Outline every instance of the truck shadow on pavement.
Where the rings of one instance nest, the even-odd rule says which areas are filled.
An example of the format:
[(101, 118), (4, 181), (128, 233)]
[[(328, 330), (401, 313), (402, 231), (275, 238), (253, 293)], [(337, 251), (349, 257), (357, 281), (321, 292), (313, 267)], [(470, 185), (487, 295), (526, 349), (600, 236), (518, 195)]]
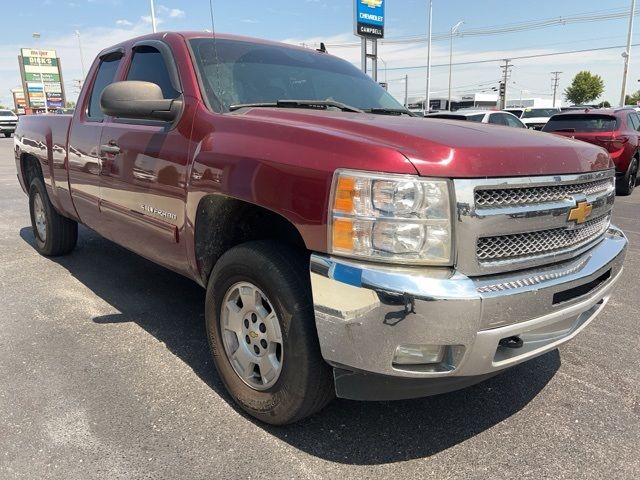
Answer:
[[(320, 413), (302, 422), (284, 427), (274, 427), (262, 424), (241, 412), (246, 419), (283, 441), (311, 455), (334, 462), (357, 465), (375, 465), (428, 457), (466, 440), (496, 425), (524, 408), (550, 381), (560, 366), (559, 351), (555, 350), (479, 384), (461, 391), (415, 400), (391, 402), (360, 402), (336, 400)], [(134, 322), (167, 346), (170, 351), (189, 366), (213, 391), (239, 411), (225, 390), (210, 357), (206, 338), (203, 310), (205, 291), (192, 281), (154, 264), (81, 226), (78, 248), (71, 255), (51, 259), (69, 271), (72, 276), (121, 313), (94, 318), (97, 324)], [(33, 246), (34, 240), (31, 228), (25, 227), (19, 232), (24, 241)]]

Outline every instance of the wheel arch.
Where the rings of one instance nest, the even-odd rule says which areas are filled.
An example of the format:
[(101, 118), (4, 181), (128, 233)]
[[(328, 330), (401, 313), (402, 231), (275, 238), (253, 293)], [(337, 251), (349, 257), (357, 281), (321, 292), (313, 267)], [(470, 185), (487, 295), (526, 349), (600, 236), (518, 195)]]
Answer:
[(297, 227), (289, 220), (276, 212), (246, 201), (222, 195), (210, 194), (200, 199), (197, 209), (194, 230), (194, 251), (199, 280), (205, 285), (218, 259), (227, 251), (236, 246), (250, 241), (271, 239), (285, 243), (293, 248), (308, 252), (303, 238)]

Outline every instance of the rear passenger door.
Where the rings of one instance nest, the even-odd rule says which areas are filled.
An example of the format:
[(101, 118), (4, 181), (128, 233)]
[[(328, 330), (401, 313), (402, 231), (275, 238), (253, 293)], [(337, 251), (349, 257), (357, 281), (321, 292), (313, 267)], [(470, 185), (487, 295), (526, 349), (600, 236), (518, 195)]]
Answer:
[[(104, 126), (100, 142), (104, 167), (101, 176), (101, 212), (106, 231), (106, 236), (129, 249), (161, 264), (179, 271), (185, 268), (185, 250), (182, 238), (185, 228), (185, 208), (188, 158), (193, 109), (188, 113), (184, 105), (182, 113), (175, 122), (108, 118)], [(124, 80), (148, 81), (159, 85), (165, 98), (176, 98), (183, 96), (177, 68), (168, 44), (158, 40), (148, 40), (136, 43), (128, 56), (130, 60)]]
[(101, 233), (99, 206), (100, 192), (100, 175), (102, 166), (99, 148), (99, 143), (104, 120), (104, 115), (100, 107), (100, 97), (104, 88), (116, 79), (121, 65), (125, 49), (115, 49), (104, 53), (97, 61), (98, 65), (90, 73), (87, 78), (85, 87), (87, 93), (83, 92), (78, 105), (77, 111), (72, 121), (68, 142), (68, 152), (67, 157), (70, 189), (75, 209), (82, 222)]

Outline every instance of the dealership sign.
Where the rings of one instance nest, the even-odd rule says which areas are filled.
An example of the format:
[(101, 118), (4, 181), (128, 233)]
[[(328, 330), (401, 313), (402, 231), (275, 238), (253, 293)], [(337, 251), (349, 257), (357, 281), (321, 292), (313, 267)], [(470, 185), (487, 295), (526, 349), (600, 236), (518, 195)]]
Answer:
[(27, 108), (38, 109), (44, 108), (46, 99), (46, 104), (48, 108), (57, 108), (64, 107), (65, 99), (60, 64), (60, 60), (57, 56), (55, 50), (45, 49), (35, 49), (23, 48), (20, 53), (19, 60), (21, 74), (26, 105)]
[(384, 38), (384, 0), (355, 0), (355, 34), (359, 36), (373, 38)]

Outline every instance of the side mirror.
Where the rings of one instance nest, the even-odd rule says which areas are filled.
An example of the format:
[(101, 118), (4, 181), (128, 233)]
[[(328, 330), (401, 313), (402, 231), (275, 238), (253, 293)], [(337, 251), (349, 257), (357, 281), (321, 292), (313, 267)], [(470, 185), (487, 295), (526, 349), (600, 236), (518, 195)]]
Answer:
[(162, 89), (156, 84), (143, 81), (119, 81), (108, 85), (101, 94), (100, 105), (103, 112), (107, 115), (119, 118), (142, 119), (172, 121), (178, 116), (183, 102), (179, 99), (163, 99)]

